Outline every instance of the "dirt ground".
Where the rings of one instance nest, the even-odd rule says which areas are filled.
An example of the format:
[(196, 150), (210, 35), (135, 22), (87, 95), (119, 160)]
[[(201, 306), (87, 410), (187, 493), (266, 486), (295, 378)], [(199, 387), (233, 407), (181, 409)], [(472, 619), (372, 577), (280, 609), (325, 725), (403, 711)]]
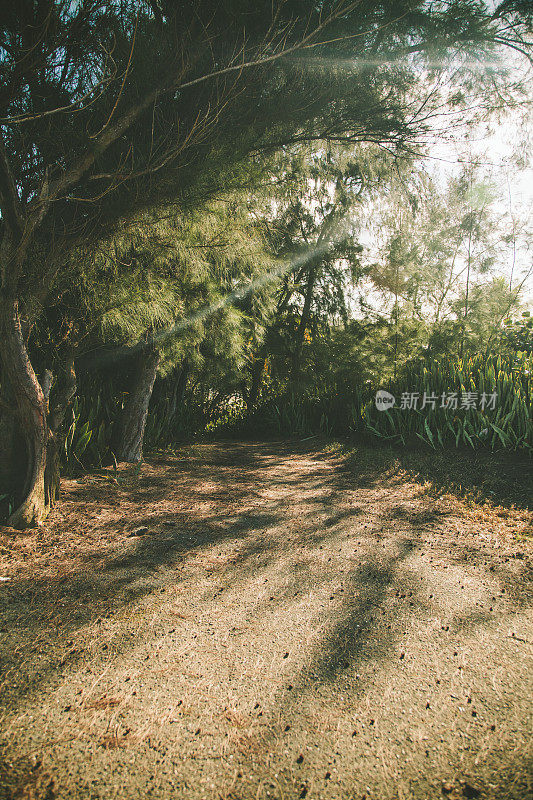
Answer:
[(532, 522), (533, 478), (524, 466), (509, 475), (497, 461), (453, 456), (402, 457), (390, 450), (344, 449), (313, 438), (304, 442), (216, 443), (187, 446), (174, 454), (155, 454), (139, 469), (125, 468), (63, 481), (63, 500), (42, 529), (24, 535), (0, 528), (0, 798), (182, 798), (218, 800), (315, 799), (348, 800), (406, 800), (410, 798), (532, 798)]

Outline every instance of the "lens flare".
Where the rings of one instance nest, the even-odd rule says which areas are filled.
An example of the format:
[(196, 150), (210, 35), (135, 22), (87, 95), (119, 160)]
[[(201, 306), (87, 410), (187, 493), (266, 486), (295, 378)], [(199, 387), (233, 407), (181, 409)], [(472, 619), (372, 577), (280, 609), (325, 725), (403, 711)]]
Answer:
[[(206, 306), (178, 321), (173, 325), (154, 332), (151, 337), (151, 341), (157, 345), (161, 345), (193, 325), (206, 319), (218, 311), (243, 299), (250, 294), (267, 286), (292, 270), (301, 268), (315, 259), (325, 256), (331, 247), (339, 243), (346, 235), (343, 217), (335, 225), (330, 227), (328, 236), (322, 241), (295, 258), (284, 262), (278, 267), (239, 287), (218, 300)], [(80, 361), (84, 368), (109, 365), (130, 357), (142, 351), (147, 343), (139, 341), (136, 345), (128, 346), (118, 346), (101, 354), (81, 357)]]

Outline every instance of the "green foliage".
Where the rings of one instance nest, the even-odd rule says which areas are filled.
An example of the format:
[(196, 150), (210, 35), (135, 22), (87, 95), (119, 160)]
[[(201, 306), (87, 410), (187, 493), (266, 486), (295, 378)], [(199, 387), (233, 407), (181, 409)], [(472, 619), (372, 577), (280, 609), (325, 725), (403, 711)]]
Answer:
[[(389, 383), (387, 389), (396, 397), (396, 406), (386, 411), (378, 411), (372, 401), (363, 406), (361, 414), (365, 428), (379, 438), (404, 445), (416, 443), (416, 438), (432, 448), (461, 447), (533, 451), (533, 357), (525, 353), (518, 353), (510, 357), (492, 356), (487, 358), (477, 355), (463, 360), (451, 357), (430, 363), (419, 361), (406, 366), (397, 380)], [(456, 410), (441, 407), (441, 394), (472, 392), (480, 399), (483, 392), (489, 395), (495, 391), (497, 395), (495, 409), (481, 409), (479, 402), (474, 408)], [(417, 409), (400, 409), (400, 399), (403, 392), (417, 392), (421, 396)], [(421, 409), (423, 394), (435, 394), (438, 398), (434, 408), (429, 405)]]
[(172, 414), (169, 413), (169, 406), (166, 398), (161, 398), (152, 403), (145, 430), (145, 441), (147, 448), (158, 448), (170, 446), (186, 441), (204, 430), (207, 424), (206, 415), (203, 408), (189, 399)]
[[(487, 358), (479, 355), (462, 360), (449, 357), (430, 363), (421, 359), (406, 365), (397, 380), (389, 383), (386, 388), (396, 397), (396, 406), (386, 411), (377, 411), (374, 400), (374, 389), (367, 385), (363, 388), (345, 387), (339, 391), (324, 395), (296, 394), (290, 391), (266, 401), (250, 415), (232, 420), (225, 428), (235, 433), (256, 435), (265, 434), (302, 437), (319, 434), (372, 438), (412, 447), (420, 442), (433, 449), (465, 447), (476, 449), (533, 451), (533, 356), (519, 352), (511, 357), (495, 356)], [(483, 394), (490, 395), (495, 391), (497, 395), (495, 407), (482, 409), (479, 402), (471, 409), (460, 408), (460, 394), (466, 392), (477, 393), (478, 402)], [(420, 398), (417, 409), (401, 409), (399, 401), (403, 392), (419, 392)], [(441, 408), (442, 394), (447, 395), (453, 392), (459, 393), (459, 409)], [(434, 407), (421, 408), (424, 393), (438, 396)]]
[(504, 321), (504, 325), (500, 335), (500, 343), (504, 350), (527, 352), (531, 354), (533, 351), (533, 319), (530, 312), (523, 312), (521, 319), (513, 319), (509, 318)]
[[(504, 247), (510, 248), (509, 257), (515, 259), (518, 236), (515, 223), (510, 237), (506, 236), (506, 225), (513, 220), (502, 220), (501, 209), (495, 204), (494, 187), (481, 167), (470, 164), (442, 185), (420, 171), (402, 175), (400, 181), (393, 182), (390, 194), (379, 198), (371, 228), (379, 245), (375, 263), (370, 265), (368, 274), (376, 292), (381, 313), (388, 317), (394, 330), (393, 359), (397, 365), (416, 354), (408, 349), (416, 339), (429, 347), (433, 355), (474, 353), (494, 350), (503, 318), (518, 310), (524, 281), (515, 279), (515, 284), (500, 273), (505, 262)], [(416, 337), (405, 330), (418, 326)], [(416, 203), (411, 196), (416, 193)]]
[[(531, 447), (529, 389), (518, 390), (515, 384), (521, 356), (515, 356), (512, 369), (506, 354), (525, 342), (530, 331), (529, 318), (499, 328), (498, 317), (509, 304), (509, 287), (500, 279), (470, 284), (467, 329), (461, 320), (463, 296), (448, 297), (457, 252), (476, 220), (464, 218), (488, 200), (484, 186), (461, 185), (459, 210), (431, 202), (399, 230), (391, 217), (384, 261), (368, 270), (361, 265), (361, 248), (356, 240), (358, 208), (366, 170), (383, 186), (390, 166), (380, 157), (375, 165), (373, 148), (351, 149), (351, 161), (345, 149), (332, 150), (326, 155), (301, 148), (276, 161), (281, 170), (272, 187), (253, 199), (245, 192), (229, 194), (185, 214), (147, 215), (134, 233), (115, 234), (84, 270), (86, 319), (101, 320), (97, 331), (88, 335), (86, 347), (98, 346), (103, 354), (112, 342), (131, 346), (152, 330), (164, 355), (146, 425), (146, 447), (171, 446), (202, 432), (306, 437), (316, 434), (369, 436), (405, 444), (527, 449)], [(98, 464), (111, 456), (113, 424), (121, 408), (127, 376), (120, 363), (114, 381), (104, 389), (82, 388), (67, 441), (66, 464)], [(376, 412), (370, 386), (396, 377), (391, 389), (399, 399), (402, 391), (482, 391), (491, 383), (481, 370), (492, 364), (502, 383), (506, 370), (513, 380), (495, 413), (421, 410)], [(391, 314), (377, 312), (361, 302), (355, 319), (350, 290), (370, 277), (380, 291), (396, 298)], [(493, 357), (456, 357), (463, 335), (466, 354), (481, 348), (506, 355), (499, 367)], [(173, 399), (181, 364), (188, 362), (189, 383), (177, 406)], [(263, 362), (258, 391), (250, 402), (254, 368)], [(427, 319), (433, 296), (435, 307), (448, 310), (438, 321)], [(296, 336), (301, 335), (297, 381), (294, 366)], [(329, 239), (327, 248), (312, 256), (318, 242)], [(279, 273), (279, 281), (264, 281), (271, 272)]]
[(325, 393), (321, 396), (308, 394), (299, 394), (290, 389), (282, 394), (271, 396), (249, 413), (242, 409), (218, 420), (210, 427), (219, 433), (254, 437), (263, 436), (304, 437), (321, 434), (331, 436), (344, 436), (354, 433), (362, 428), (362, 419), (357, 417), (370, 395), (369, 386), (363, 389), (352, 390), (349, 395), (336, 392)]
[(119, 413), (122, 399), (121, 393), (115, 393), (110, 383), (97, 378), (83, 382), (73, 403), (61, 457), (67, 473), (75, 473), (82, 469), (96, 466), (100, 467), (109, 461), (111, 457), (112, 438), (114, 423)]

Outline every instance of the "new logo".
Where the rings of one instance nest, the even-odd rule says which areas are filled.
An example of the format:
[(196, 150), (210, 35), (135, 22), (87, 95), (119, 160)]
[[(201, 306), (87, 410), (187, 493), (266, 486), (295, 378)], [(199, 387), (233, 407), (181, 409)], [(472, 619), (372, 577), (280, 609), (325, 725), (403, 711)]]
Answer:
[(376, 393), (375, 400), (376, 408), (380, 411), (384, 411), (394, 406), (395, 404), (395, 397), (387, 391), (383, 390), (378, 390)]

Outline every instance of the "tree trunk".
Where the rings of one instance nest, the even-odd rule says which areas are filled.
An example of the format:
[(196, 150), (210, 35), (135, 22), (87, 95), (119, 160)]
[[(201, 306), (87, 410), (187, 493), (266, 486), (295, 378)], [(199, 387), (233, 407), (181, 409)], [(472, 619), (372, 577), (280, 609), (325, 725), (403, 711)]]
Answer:
[(169, 420), (172, 421), (176, 416), (178, 408), (182, 405), (188, 380), (190, 372), (190, 365), (188, 359), (184, 358), (182, 362), (177, 381), (175, 383), (169, 407)]
[[(60, 454), (64, 447), (66, 434), (64, 420), (76, 393), (77, 385), (73, 353), (70, 353), (66, 364), (66, 380), (62, 389), (56, 397), (54, 408), (49, 413), (49, 435), (47, 447), (47, 461), (45, 475), (45, 489), (47, 501), (52, 507), (59, 498), (60, 490)], [(50, 388), (53, 380), (51, 375)]]
[[(53, 374), (46, 370), (41, 386), (30, 362), (21, 326), (17, 300), (5, 300), (0, 307), (0, 353), (3, 369), (3, 377), (9, 385), (9, 397), (13, 404), (14, 415), (26, 443), (26, 465), (25, 476), (14, 489), (19, 504), (7, 521), (10, 526), (21, 529), (41, 524), (59, 497), (60, 469), (60, 451), (62, 442), (64, 418), (76, 391), (76, 381), (73, 356), (69, 358), (66, 384), (59, 394), (53, 411), (49, 412), (49, 398), (53, 382)], [(14, 452), (14, 461), (19, 459), (18, 454)]]
[(50, 508), (45, 487), (45, 476), (49, 435), (47, 416), (48, 411), (46, 398), (29, 359), (22, 332), (17, 300), (3, 300), (0, 312), (0, 352), (4, 369), (17, 410), (17, 416), (26, 441), (27, 453), (27, 465), (25, 481), (19, 496), (20, 504), (8, 519), (8, 524), (16, 528), (23, 528), (42, 524)]
[(292, 378), (296, 383), (299, 379), (301, 368), (301, 356), (305, 332), (310, 319), (310, 312), (318, 270), (318, 265), (313, 264), (310, 269), (305, 294), (302, 312), (296, 335), (292, 358)]
[(25, 438), (20, 429), (16, 406), (10, 389), (9, 382), (2, 367), (2, 362), (0, 358), (0, 495), (2, 499), (0, 503), (0, 519), (7, 519), (9, 509), (24, 483), (26, 471), (26, 451)]
[(261, 386), (262, 379), (266, 364), (266, 357), (259, 357), (254, 359), (251, 369), (251, 379), (250, 390), (248, 391), (245, 399), (248, 411), (251, 411), (256, 404), (258, 399)]
[(123, 410), (117, 456), (118, 460), (129, 462), (140, 462), (142, 458), (143, 440), (149, 404), (160, 360), (160, 351), (154, 346), (150, 346), (145, 349), (137, 360), (130, 392)]

